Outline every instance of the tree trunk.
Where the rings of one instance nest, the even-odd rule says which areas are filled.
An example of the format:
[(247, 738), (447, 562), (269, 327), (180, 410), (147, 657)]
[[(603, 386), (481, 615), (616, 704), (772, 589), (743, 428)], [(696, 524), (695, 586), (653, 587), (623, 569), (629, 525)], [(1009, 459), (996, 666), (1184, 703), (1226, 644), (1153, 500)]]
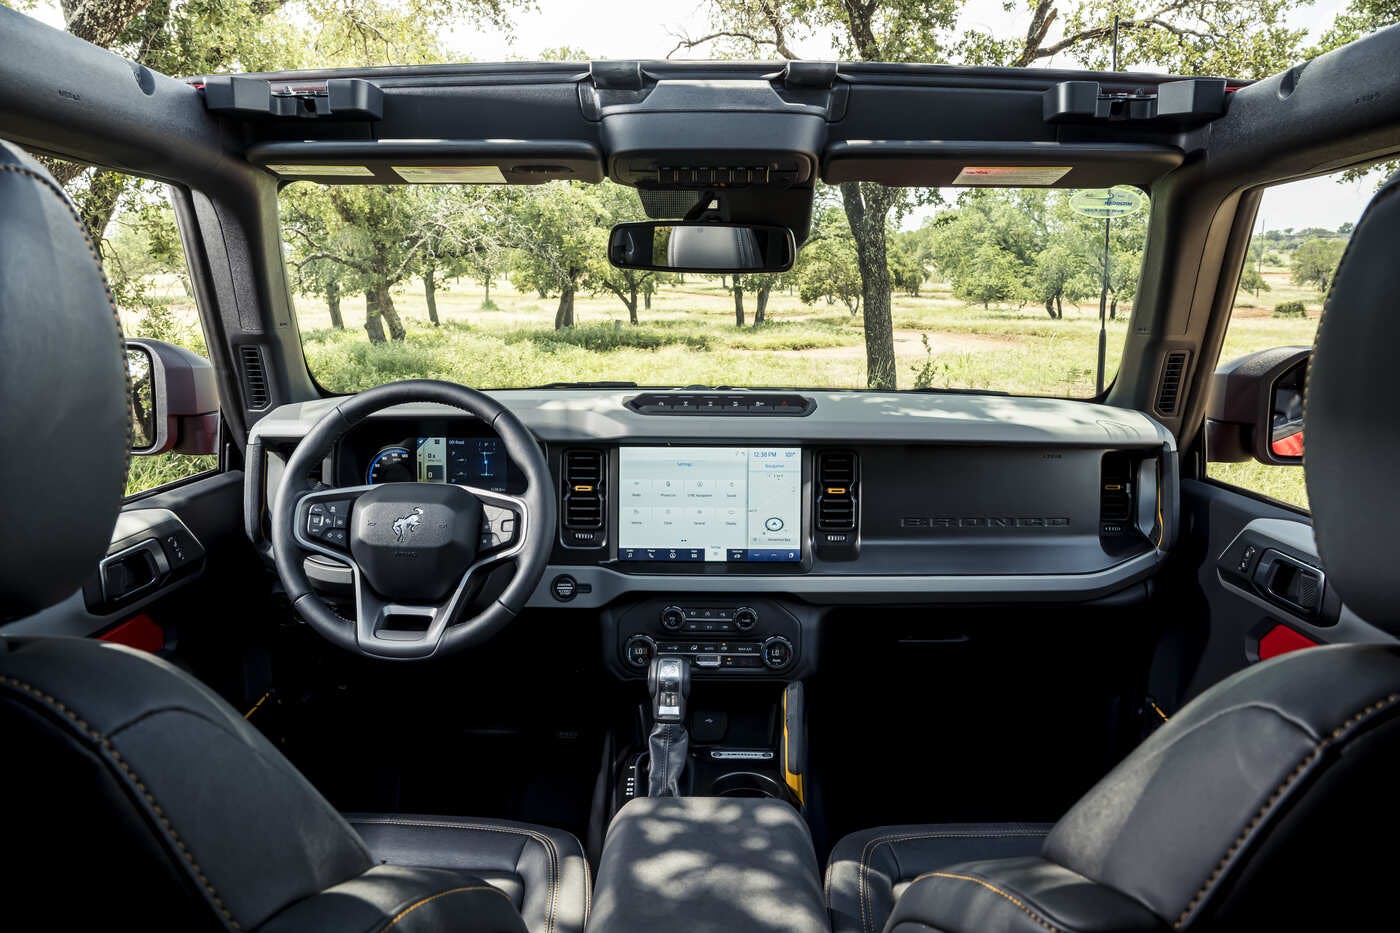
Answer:
[(1118, 300), (1115, 294), (1111, 299), (1109, 310), (1109, 319), (1116, 319), (1116, 313)]
[(78, 212), (95, 243), (100, 243), (121, 196), (135, 179), (115, 172), (94, 171), (86, 190), (82, 192), (76, 201)]
[(387, 285), (381, 283), (371, 287), (366, 293), (367, 311), (366, 328), (372, 342), (383, 342), (385, 338), (385, 325), (387, 325), (389, 339), (402, 342), (406, 336), (404, 327), (395, 307)]
[(554, 325), (556, 330), (574, 326), (574, 306), (575, 286), (571, 281), (568, 286), (561, 291), (559, 302), (555, 317)]
[(344, 322), (341, 307), (341, 296), (339, 284), (332, 282), (327, 285), (326, 296), (328, 309), (333, 329), (344, 330)]
[(648, 290), (643, 293), (644, 305), (645, 310), (650, 311), (652, 306), (652, 291)]
[(424, 283), (426, 304), (430, 322), (435, 326), (439, 326), (440, 322), (436, 302), (436, 269), (434, 264), (428, 264), (423, 279)]
[(1058, 294), (1055, 299), (1057, 313), (1056, 313), (1055, 317), (1062, 320), (1064, 316), (1063, 311), (1062, 298)]
[(381, 311), (375, 289), (371, 288), (365, 292), (366, 306), (366, 320), (364, 326), (369, 339), (372, 344), (382, 344), (386, 342), (386, 338), (381, 315)]
[(625, 302), (629, 312), (629, 320), (632, 325), (636, 325), (639, 323), (638, 316), (638, 287), (634, 284), (630, 289), (630, 299)]
[(486, 276), (483, 281), (484, 285), (484, 297), (482, 305), (483, 308), (490, 308), (492, 303), (490, 291), (492, 282), (490, 276)]
[(736, 282), (732, 290), (734, 298), (736, 326), (741, 327), (745, 325), (745, 312), (743, 302), (743, 288)]
[(1055, 319), (1056, 315), (1054, 305), (1054, 299), (1053, 297), (1045, 299), (1045, 308), (1050, 319)]
[(840, 185), (844, 205), (855, 243), (862, 282), (867, 368), (867, 388), (890, 391), (896, 388), (896, 369), (891, 309), (891, 285), (889, 275), (885, 227), (888, 214), (899, 194), (876, 183), (848, 182)]
[(766, 320), (766, 307), (772, 287), (771, 282), (766, 282), (757, 290), (756, 303), (756, 308), (753, 320), (753, 326), (757, 327), (763, 325)]

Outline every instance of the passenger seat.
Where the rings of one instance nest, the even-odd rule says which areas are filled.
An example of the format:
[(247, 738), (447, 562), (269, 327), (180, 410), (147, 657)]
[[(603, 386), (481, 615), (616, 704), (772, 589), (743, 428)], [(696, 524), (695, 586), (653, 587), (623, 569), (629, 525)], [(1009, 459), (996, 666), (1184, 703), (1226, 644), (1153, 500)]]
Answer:
[(833, 848), (828, 865), (825, 892), (833, 933), (881, 933), (897, 899), (914, 880), (924, 874), (964, 862), (1038, 855), (1052, 824), (1026, 823), (976, 823), (972, 824), (932, 824), (876, 827), (846, 836)]

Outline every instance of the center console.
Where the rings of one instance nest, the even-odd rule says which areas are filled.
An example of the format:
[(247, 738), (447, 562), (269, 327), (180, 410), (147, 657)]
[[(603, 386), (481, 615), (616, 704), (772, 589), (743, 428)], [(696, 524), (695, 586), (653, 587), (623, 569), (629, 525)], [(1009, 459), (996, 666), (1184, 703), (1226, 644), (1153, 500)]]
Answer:
[(642, 676), (653, 658), (679, 657), (688, 661), (697, 678), (796, 678), (811, 668), (815, 639), (805, 639), (804, 611), (774, 599), (650, 598), (604, 613), (604, 630), (612, 643), (609, 662), (617, 674), (624, 677)]
[(625, 933), (673, 929), (680, 917), (686, 930), (803, 933), (829, 930), (823, 898), (818, 865), (808, 827), (799, 814), (786, 804), (763, 800), (676, 797), (633, 800), (616, 815), (606, 835), (593, 896), (593, 910), (586, 930)]

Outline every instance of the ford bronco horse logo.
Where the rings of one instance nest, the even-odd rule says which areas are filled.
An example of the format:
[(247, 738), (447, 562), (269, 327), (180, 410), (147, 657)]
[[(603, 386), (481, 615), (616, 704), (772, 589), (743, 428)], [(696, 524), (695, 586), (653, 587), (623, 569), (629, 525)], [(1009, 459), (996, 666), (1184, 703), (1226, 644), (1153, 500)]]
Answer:
[(405, 543), (412, 532), (418, 528), (421, 523), (424, 510), (420, 507), (416, 507), (408, 515), (397, 518), (392, 524), (392, 529), (399, 543)]

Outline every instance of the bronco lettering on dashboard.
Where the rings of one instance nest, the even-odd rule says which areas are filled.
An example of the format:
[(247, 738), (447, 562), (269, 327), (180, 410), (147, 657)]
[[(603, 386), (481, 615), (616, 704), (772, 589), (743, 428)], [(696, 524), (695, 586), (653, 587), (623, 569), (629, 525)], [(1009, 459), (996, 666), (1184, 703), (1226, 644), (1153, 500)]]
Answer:
[(1042, 528), (1061, 528), (1070, 526), (1070, 518), (1062, 516), (908, 516), (899, 519), (899, 527), (913, 529), (950, 530), (966, 529), (971, 530)]

